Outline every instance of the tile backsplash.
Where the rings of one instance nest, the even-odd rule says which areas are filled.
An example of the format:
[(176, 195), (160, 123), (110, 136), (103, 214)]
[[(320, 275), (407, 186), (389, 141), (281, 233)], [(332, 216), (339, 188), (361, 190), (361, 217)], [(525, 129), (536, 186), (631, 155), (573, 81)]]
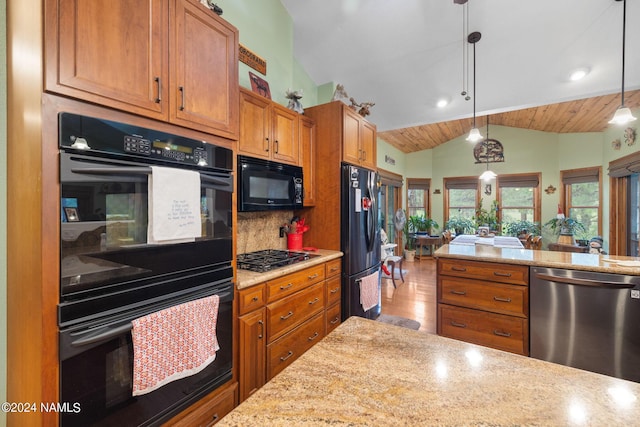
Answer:
[(237, 235), (237, 254), (250, 252), (267, 249), (287, 249), (287, 236), (279, 238), (279, 228), (284, 224), (289, 224), (294, 215), (293, 211), (268, 211), (264, 212), (238, 212)]

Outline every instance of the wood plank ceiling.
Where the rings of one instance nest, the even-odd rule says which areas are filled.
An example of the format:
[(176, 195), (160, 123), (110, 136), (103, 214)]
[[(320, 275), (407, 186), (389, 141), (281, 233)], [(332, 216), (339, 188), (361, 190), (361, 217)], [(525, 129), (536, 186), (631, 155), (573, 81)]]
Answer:
[[(571, 101), (490, 115), (490, 124), (556, 133), (602, 132), (609, 126), (608, 122), (620, 104), (620, 93)], [(409, 153), (434, 148), (469, 132), (473, 123), (473, 118), (468, 118), (387, 131), (378, 132), (378, 137), (404, 153)], [(640, 90), (625, 91), (625, 106), (632, 108), (640, 107)], [(476, 116), (476, 124), (481, 130), (486, 124), (486, 116)], [(637, 121), (632, 123), (631, 127), (637, 127)]]

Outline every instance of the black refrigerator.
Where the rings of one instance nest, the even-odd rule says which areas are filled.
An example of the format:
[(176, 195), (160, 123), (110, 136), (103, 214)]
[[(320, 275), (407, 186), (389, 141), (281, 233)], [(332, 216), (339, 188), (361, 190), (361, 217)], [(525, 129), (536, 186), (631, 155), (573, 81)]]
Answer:
[(377, 173), (366, 169), (343, 163), (341, 177), (341, 249), (344, 254), (343, 259), (342, 286), (342, 321), (351, 316), (357, 316), (376, 320), (381, 310), (380, 297), (378, 297), (378, 304), (369, 310), (365, 311), (360, 301), (360, 279), (374, 273), (378, 274), (378, 295), (380, 295), (380, 271), (381, 257), (380, 236), (378, 216), (378, 193), (379, 189)]

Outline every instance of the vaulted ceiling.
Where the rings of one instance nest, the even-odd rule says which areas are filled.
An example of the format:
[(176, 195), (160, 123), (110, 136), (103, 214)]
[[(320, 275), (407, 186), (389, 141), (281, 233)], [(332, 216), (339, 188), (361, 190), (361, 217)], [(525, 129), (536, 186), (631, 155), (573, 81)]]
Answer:
[[(451, 0), (403, 0), (395, 3), (384, 0), (281, 0), (294, 21), (294, 50), (296, 58), (317, 85), (330, 82), (343, 84), (348, 94), (359, 102), (374, 101), (369, 119), (378, 126), (379, 137), (406, 153), (433, 147), (468, 132), (471, 127), (474, 99), (468, 101), (460, 94), (463, 88), (473, 94), (473, 50), (467, 42), (467, 34), (477, 30), (483, 35), (476, 45), (475, 101), (477, 121), (484, 125), (484, 116), (490, 115), (490, 123), (554, 132), (581, 132), (602, 131), (620, 103), (622, 42), (622, 2), (613, 0), (540, 0), (525, 2), (509, 0), (468, 0), (465, 7)], [(627, 90), (624, 103), (631, 108), (638, 105), (640, 81), (640, 1), (628, 0), (627, 6), (625, 86)], [(577, 68), (587, 68), (588, 75), (580, 81), (570, 81), (569, 74)], [(435, 106), (441, 97), (450, 102), (444, 109)], [(468, 26), (463, 28), (464, 8), (468, 13)]]

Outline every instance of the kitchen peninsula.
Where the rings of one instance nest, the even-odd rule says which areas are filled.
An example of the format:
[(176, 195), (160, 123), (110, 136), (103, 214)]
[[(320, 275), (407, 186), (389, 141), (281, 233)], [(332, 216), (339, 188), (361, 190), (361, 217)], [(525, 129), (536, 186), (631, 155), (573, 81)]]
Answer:
[(351, 317), (219, 422), (219, 426), (249, 425), (272, 426), (294, 425), (298, 426), (325, 425), (373, 426), (390, 425), (491, 425), (495, 426), (534, 425), (544, 426), (573, 425), (593, 425), (624, 426), (637, 424), (640, 414), (640, 384), (621, 380), (445, 338), (355, 317)]

